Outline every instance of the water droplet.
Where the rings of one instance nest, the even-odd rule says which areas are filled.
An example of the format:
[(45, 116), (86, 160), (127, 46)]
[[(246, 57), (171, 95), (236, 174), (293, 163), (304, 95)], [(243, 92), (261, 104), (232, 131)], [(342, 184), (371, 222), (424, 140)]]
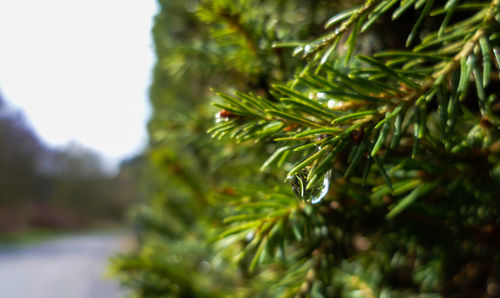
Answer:
[(306, 188), (308, 183), (307, 178), (309, 170), (305, 169), (300, 172), (295, 174), (288, 178), (291, 182), (294, 193), (301, 199), (312, 204), (316, 204), (322, 201), (328, 192), (330, 187), (331, 174), (331, 170), (324, 175), (323, 180), (320, 180), (308, 189)]
[(331, 109), (335, 107), (336, 103), (336, 101), (332, 99), (330, 99), (329, 101), (328, 99), (327, 105), (329, 109)]
[(334, 32), (336, 36), (337, 35), (340, 33), (340, 28), (336, 28)]
[(313, 51), (313, 47), (310, 45), (306, 45), (304, 48), (304, 55), (308, 55), (309, 54)]
[(329, 101), (328, 99), (327, 105), (329, 109), (332, 109), (340, 107), (344, 104), (342, 103), (344, 102), (333, 99), (330, 99)]
[(220, 112), (217, 112), (215, 116), (215, 122), (218, 123), (224, 122), (229, 120), (229, 118), (227, 117), (222, 117), (220, 114)]
[(323, 198), (325, 197), (329, 190), (331, 181), (331, 170), (326, 173), (322, 182), (317, 187), (315, 184), (312, 188), (320, 187), (319, 190), (319, 194), (313, 197), (311, 197), (311, 204), (316, 204), (322, 201)]
[(252, 230), (251, 232), (247, 233), (245, 237), (245, 240), (248, 242), (252, 241), (254, 239), (255, 235), (255, 234)]

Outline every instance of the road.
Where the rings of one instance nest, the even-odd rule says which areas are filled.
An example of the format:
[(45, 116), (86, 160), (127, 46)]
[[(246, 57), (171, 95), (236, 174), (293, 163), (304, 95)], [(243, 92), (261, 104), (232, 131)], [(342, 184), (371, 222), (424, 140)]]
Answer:
[(114, 234), (89, 234), (62, 238), (33, 246), (24, 248), (0, 250), (0, 298), (105, 298), (124, 297), (126, 293), (121, 289), (116, 281), (103, 278), (106, 269), (108, 257), (123, 248), (125, 236)]

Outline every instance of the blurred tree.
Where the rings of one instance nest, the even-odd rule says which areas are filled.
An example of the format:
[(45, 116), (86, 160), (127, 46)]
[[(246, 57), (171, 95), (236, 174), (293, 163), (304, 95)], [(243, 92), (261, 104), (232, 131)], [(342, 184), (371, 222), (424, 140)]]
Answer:
[[(0, 97), (0, 144), (2, 144), (2, 150), (0, 150), (0, 197), (3, 203), (13, 203), (19, 204), (35, 197), (33, 192), (36, 187), (36, 178), (38, 154), (44, 150), (43, 147), (36, 137), (27, 127), (26, 121), (21, 113), (10, 106)], [(14, 195), (16, 198), (9, 198)]]
[(299, 297), (406, 297), (411, 296), (500, 297), (500, 208), (499, 71), (500, 56), (499, 37), (500, 17), (499, 0), (469, 2), (457, 0), (279, 1), (218, 0), (210, 1), (163, 1), (153, 30), (158, 58), (151, 90), (153, 113), (149, 126), (150, 203), (137, 211), (136, 222), (142, 232), (138, 252), (115, 258), (112, 265), (126, 283), (141, 297), (212, 297), (216, 296)]
[(92, 151), (77, 144), (73, 144), (62, 150), (49, 148), (42, 144), (26, 122), (22, 113), (9, 105), (0, 96), (0, 231), (14, 231), (34, 227), (52, 227), (57, 228), (80, 227), (85, 225), (106, 222), (119, 222), (124, 219), (130, 206), (141, 202), (142, 192), (139, 187), (143, 158), (138, 156), (122, 163), (120, 170), (116, 176), (111, 176), (105, 169), (100, 156)]

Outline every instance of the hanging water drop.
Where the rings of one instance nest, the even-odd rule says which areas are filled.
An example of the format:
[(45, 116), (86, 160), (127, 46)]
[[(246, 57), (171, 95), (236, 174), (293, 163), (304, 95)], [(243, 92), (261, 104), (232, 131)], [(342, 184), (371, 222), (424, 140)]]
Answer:
[[(291, 181), (292, 189), (299, 198), (303, 200), (312, 204), (316, 204), (321, 202), (328, 192), (330, 188), (331, 180), (332, 170), (328, 170), (321, 179), (320, 177), (315, 177), (311, 178), (316, 182), (310, 186), (311, 179), (310, 181), (311, 176), (310, 169), (304, 167), (301, 171), (296, 173), (290, 177), (286, 177)], [(328, 137), (327, 135), (321, 134), (316, 137), (315, 141), (320, 141)], [(318, 145), (316, 147), (316, 151), (322, 150), (322, 146)]]
[(247, 242), (251, 242), (254, 238), (255, 237), (255, 233), (252, 231), (248, 233), (247, 233), (245, 237), (245, 239)]
[(316, 98), (321, 99), (325, 99), (326, 97), (326, 93), (324, 92), (317, 92), (316, 94)]
[(304, 48), (304, 55), (308, 55), (312, 50), (313, 49), (310, 45), (306, 45)]
[(327, 105), (329, 109), (334, 109), (342, 107), (345, 104), (341, 101), (339, 101), (334, 99), (330, 99), (329, 101), (328, 99)]
[(329, 170), (325, 175), (321, 184), (320, 182), (317, 186), (315, 185), (311, 188), (315, 188), (318, 187), (319, 192), (316, 196), (312, 197), (311, 198), (311, 204), (316, 204), (322, 201), (323, 198), (325, 197), (329, 190), (331, 181), (331, 172), (333, 171)]
[(321, 179), (317, 182), (308, 188), (307, 189), (308, 180), (307, 182), (308, 171), (309, 170), (305, 169), (300, 172), (295, 174), (288, 178), (291, 181), (292, 189), (299, 199), (301, 199), (312, 204), (316, 204), (322, 201), (328, 192), (330, 187), (331, 174), (331, 170), (327, 172), (324, 176), (322, 180)]
[(216, 112), (215, 119), (215, 123), (219, 123), (224, 122), (230, 120), (226, 117), (222, 117), (219, 111), (217, 114)]
[(229, 111), (225, 110), (220, 110), (222, 111), (217, 112), (215, 116), (215, 122), (217, 123), (229, 121), (231, 119), (239, 118), (240, 116)]

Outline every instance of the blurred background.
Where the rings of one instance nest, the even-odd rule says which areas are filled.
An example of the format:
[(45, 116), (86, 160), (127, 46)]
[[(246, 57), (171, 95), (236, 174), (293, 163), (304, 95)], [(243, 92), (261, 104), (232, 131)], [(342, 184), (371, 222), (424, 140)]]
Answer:
[(75, 1), (49, 0), (42, 3), (38, 1), (2, 1), (0, 5), (0, 37), (2, 44), (0, 55), (0, 140), (2, 147), (0, 154), (0, 230), (5, 233), (27, 231), (34, 228), (73, 228), (120, 222), (124, 218), (126, 207), (141, 200), (135, 177), (142, 161), (142, 151), (146, 143), (146, 124), (149, 113), (147, 94), (154, 57), (150, 33), (152, 18), (156, 11), (155, 1)]
[[(144, 159), (143, 151), (147, 143), (146, 125), (149, 115), (148, 94), (154, 57), (151, 35), (152, 20), (158, 8), (155, 1), (112, 0), (100, 1), (46, 0), (7, 0), (0, 2), (0, 154), (0, 297), (101, 297), (113, 297), (115, 289), (103, 290), (100, 276), (105, 270), (107, 256), (116, 251), (124, 250), (130, 242), (127, 223), (128, 210), (144, 201), (141, 183)], [(60, 279), (69, 274), (68, 268), (80, 275), (67, 283), (74, 291), (66, 293), (60, 288), (65, 282), (58, 282), (58, 294), (42, 293), (51, 287), (49, 279)], [(43, 280), (36, 283), (30, 282), (30, 278)], [(33, 285), (27, 293), (26, 283)], [(50, 275), (46, 266), (53, 266)]]

